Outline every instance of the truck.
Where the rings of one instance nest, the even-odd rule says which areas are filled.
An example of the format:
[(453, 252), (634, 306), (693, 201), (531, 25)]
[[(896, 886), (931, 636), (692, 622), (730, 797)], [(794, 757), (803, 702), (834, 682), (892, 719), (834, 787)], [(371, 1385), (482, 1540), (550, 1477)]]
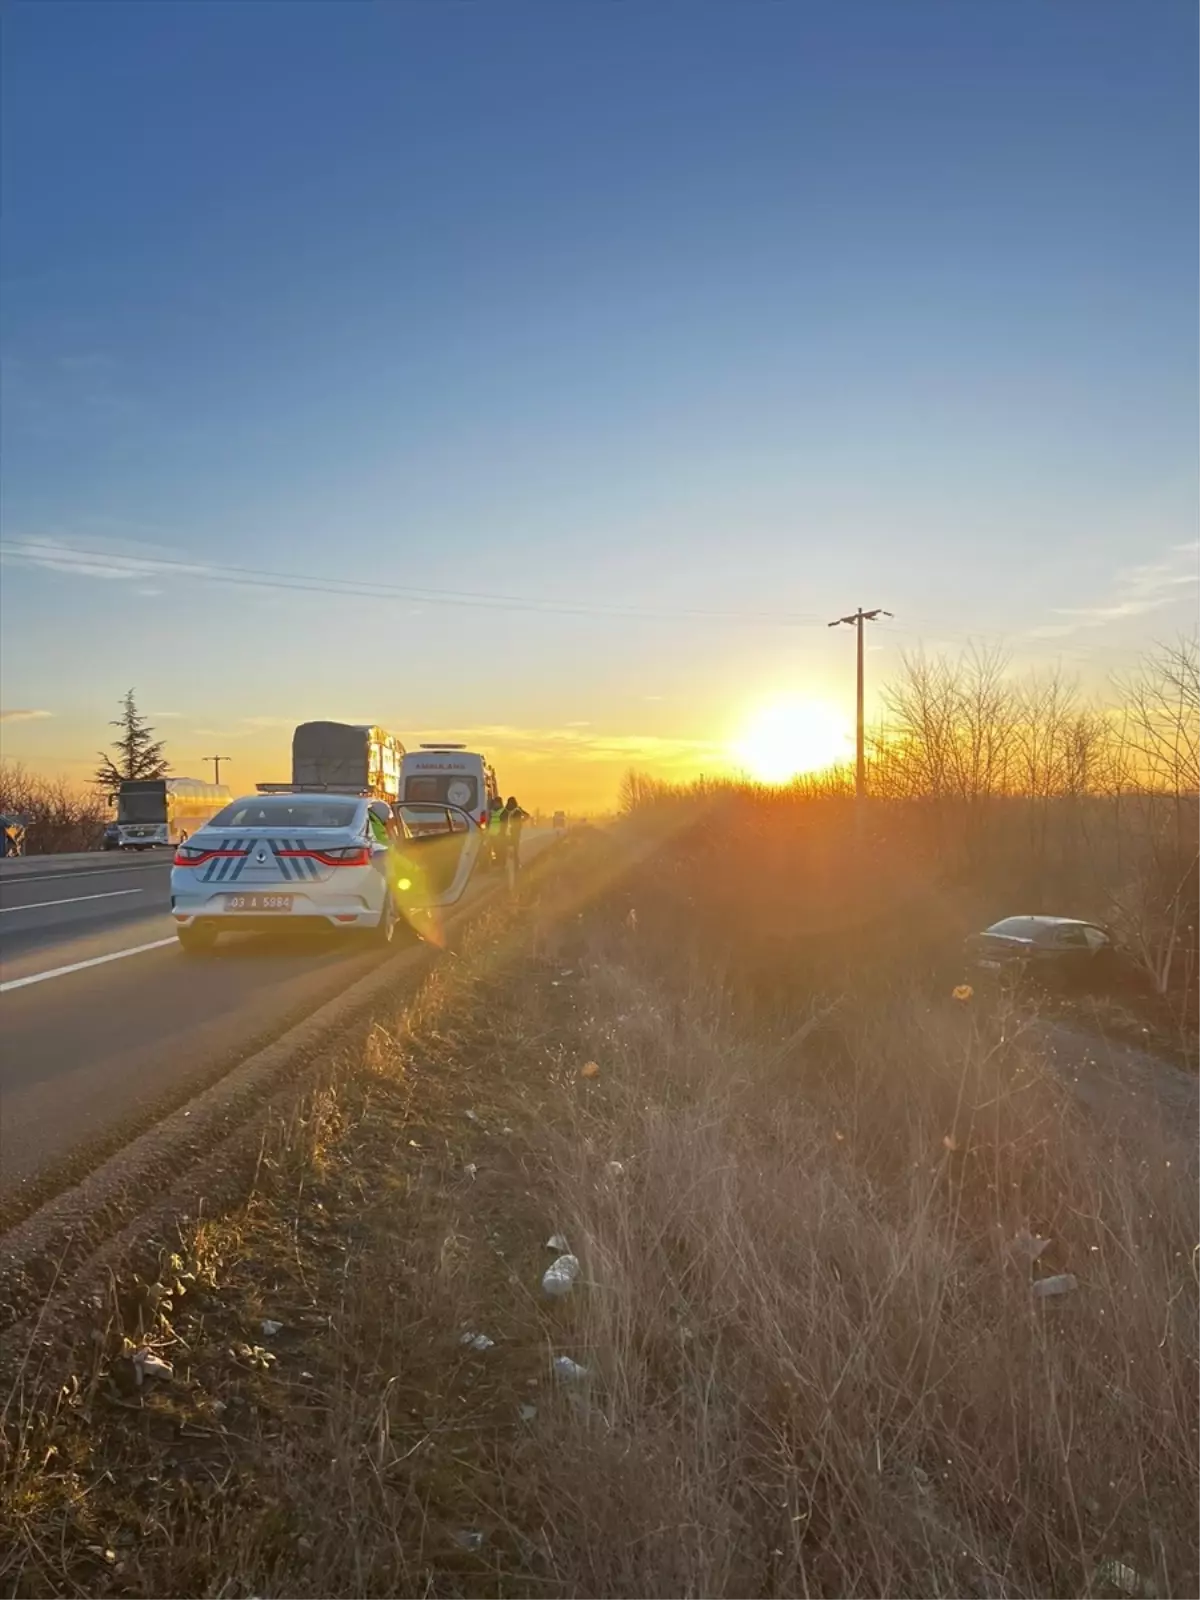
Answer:
[(166, 777), (153, 779), (123, 779), (115, 796), (116, 818), (105, 827), (104, 849), (148, 849), (157, 846), (178, 845), (207, 823), (233, 799), (228, 787), (185, 777)]
[(259, 785), (260, 790), (285, 788), (363, 793), (394, 803), (400, 798), (401, 767), (406, 751), (399, 737), (376, 725), (354, 725), (328, 721), (313, 721), (296, 726), (292, 743), (292, 781), (290, 785)]

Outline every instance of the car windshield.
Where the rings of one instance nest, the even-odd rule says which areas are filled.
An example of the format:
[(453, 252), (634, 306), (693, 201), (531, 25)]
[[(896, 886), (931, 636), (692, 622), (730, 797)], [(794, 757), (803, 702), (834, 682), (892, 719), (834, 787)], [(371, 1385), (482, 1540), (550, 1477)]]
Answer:
[(221, 810), (208, 825), (215, 828), (346, 829), (353, 825), (358, 807), (357, 801), (319, 798), (280, 797), (239, 800)]
[(1028, 939), (1037, 937), (1038, 926), (1032, 917), (1014, 917), (1005, 919), (990, 926), (986, 931), (991, 934)]
[(167, 808), (165, 795), (161, 789), (155, 792), (134, 792), (121, 794), (118, 799), (118, 821), (125, 823), (159, 823), (167, 821)]

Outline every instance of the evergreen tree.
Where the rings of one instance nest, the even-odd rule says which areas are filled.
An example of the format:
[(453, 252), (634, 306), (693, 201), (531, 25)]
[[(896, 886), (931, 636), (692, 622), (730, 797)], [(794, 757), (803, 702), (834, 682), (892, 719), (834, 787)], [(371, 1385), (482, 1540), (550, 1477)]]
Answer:
[(169, 762), (163, 755), (164, 741), (154, 739), (154, 732), (136, 706), (134, 692), (131, 688), (122, 699), (122, 716), (110, 723), (122, 731), (112, 743), (118, 755), (115, 760), (105, 752), (100, 753), (100, 764), (92, 781), (111, 795), (118, 790), (121, 782), (127, 779), (155, 779), (165, 776), (169, 769)]

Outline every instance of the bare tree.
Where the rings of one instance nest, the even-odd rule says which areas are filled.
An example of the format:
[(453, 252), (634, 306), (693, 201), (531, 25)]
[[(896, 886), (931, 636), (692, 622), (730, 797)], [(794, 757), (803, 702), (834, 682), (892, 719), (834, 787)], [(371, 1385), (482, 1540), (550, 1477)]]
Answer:
[(64, 777), (46, 777), (32, 773), (19, 762), (0, 762), (0, 813), (21, 817), (26, 825), (25, 849), (32, 854), (57, 853), (92, 849), (99, 843), (105, 818), (103, 798), (93, 790), (79, 791)]

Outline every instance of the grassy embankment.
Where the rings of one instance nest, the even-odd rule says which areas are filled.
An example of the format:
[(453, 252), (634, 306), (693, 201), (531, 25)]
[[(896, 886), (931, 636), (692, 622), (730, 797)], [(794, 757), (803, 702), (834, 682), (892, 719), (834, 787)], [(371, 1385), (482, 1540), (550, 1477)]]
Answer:
[[(1087, 1119), (1032, 1049), (938, 987), (945, 905), (914, 876), (873, 874), (829, 834), (801, 886), (783, 870), (790, 848), (764, 821), (758, 846), (673, 824), (647, 856), (604, 836), (578, 835), (531, 877), (521, 909), (496, 916), (477, 956), (443, 962), (407, 1015), (382, 1016), (361, 1061), (318, 1086), (267, 1139), (244, 1205), (182, 1226), (155, 1263), (168, 1299), (123, 1277), (95, 1313), (95, 1344), (64, 1373), (60, 1348), (33, 1344), (24, 1383), (9, 1397), (0, 1587), (39, 1594), (1196, 1594), (1197, 1437), (1195, 1195), (1146, 1129), (1105, 1130)], [(582, 1261), (580, 1283), (560, 1301), (540, 1293), (556, 1232)], [(148, 1343), (175, 1367), (173, 1379), (134, 1386), (121, 1339)], [(1063, 1297), (1037, 1298), (1031, 1281), (1064, 1272), (1078, 1281)], [(574, 1382), (554, 1377), (551, 1358), (567, 1354), (588, 1369)]]

